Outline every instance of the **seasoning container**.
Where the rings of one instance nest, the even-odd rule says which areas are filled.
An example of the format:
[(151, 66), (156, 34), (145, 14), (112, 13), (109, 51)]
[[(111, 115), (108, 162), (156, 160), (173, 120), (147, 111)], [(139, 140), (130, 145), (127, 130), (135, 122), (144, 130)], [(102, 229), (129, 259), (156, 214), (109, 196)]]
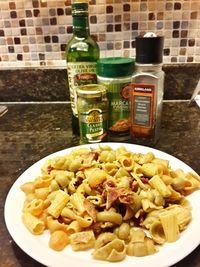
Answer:
[(99, 84), (104, 84), (107, 88), (107, 92), (109, 105), (108, 129), (108, 141), (128, 141), (130, 138), (130, 112), (129, 97), (130, 85), (132, 76), (134, 69), (134, 60), (131, 58), (116, 57), (112, 58), (102, 58), (97, 61), (97, 79)]
[(87, 143), (97, 143), (105, 140), (107, 135), (108, 113), (108, 106), (107, 91), (105, 86), (96, 84), (89, 84), (87, 85), (83, 85), (78, 87), (77, 92), (78, 99), (77, 104), (79, 123), (80, 133), (80, 144)]
[(145, 35), (136, 37), (136, 70), (132, 78), (132, 86), (130, 94), (131, 112), (131, 138), (134, 143), (149, 145), (153, 145), (157, 142), (159, 134), (159, 130), (161, 118), (162, 106), (163, 95), (164, 79), (164, 73), (162, 70), (162, 60), (163, 52), (164, 36), (157, 36), (153, 33), (148, 33)]

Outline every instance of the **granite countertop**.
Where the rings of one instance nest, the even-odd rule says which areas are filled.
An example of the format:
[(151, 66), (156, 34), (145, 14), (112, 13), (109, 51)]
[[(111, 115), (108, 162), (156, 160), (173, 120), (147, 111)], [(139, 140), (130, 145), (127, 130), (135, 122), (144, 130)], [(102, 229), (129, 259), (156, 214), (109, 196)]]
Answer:
[[(0, 117), (0, 177), (1, 181), (0, 194), (0, 221), (1, 225), (0, 230), (0, 267), (41, 267), (42, 265), (34, 260), (22, 251), (11, 238), (6, 228), (3, 215), (6, 196), (9, 190), (19, 175), (35, 162), (47, 155), (65, 148), (78, 145), (80, 139), (71, 132), (71, 111), (69, 103), (45, 104), (19, 104), (8, 105), (8, 111), (4, 116)], [(192, 167), (196, 172), (200, 174), (199, 156), (200, 152), (200, 109), (194, 104), (189, 107), (188, 102), (172, 101), (170, 102), (166, 101), (163, 106), (162, 126), (160, 132), (160, 138), (155, 147), (176, 157)], [(200, 245), (188, 256), (174, 266), (178, 267), (191, 266), (196, 267), (200, 267)]]
[[(10, 102), (17, 101), (15, 102), (28, 101), (64, 101), (69, 100), (69, 90), (67, 90), (68, 86), (67, 73), (66, 69), (34, 69), (24, 69), (0, 70), (0, 102)], [(195, 87), (199, 79), (200, 75), (200, 63), (190, 64), (168, 64), (163, 65), (163, 70), (165, 73), (164, 98), (167, 100), (182, 99), (186, 100), (190, 98)]]

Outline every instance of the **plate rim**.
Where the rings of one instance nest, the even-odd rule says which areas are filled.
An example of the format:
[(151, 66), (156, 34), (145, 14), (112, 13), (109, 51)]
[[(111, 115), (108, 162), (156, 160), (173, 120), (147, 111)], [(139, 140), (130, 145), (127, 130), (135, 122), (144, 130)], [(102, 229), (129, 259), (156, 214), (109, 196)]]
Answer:
[[(95, 147), (107, 145), (108, 146), (114, 146), (113, 150), (114, 149), (119, 146), (124, 146), (128, 149), (130, 147), (133, 149), (138, 149), (139, 151), (136, 150), (137, 153), (143, 153), (139, 149), (143, 149), (151, 151), (155, 154), (160, 153), (168, 158), (175, 159), (179, 163), (194, 173), (198, 175), (191, 167), (181, 160), (161, 150), (154, 148), (146, 146), (128, 143), (114, 142), (103, 142), (105, 143), (79, 145), (66, 148), (52, 153), (40, 159), (27, 168), (23, 173), (21, 173), (10, 188), (7, 194), (4, 207), (4, 218), (6, 227), (8, 231), (12, 238), (19, 247), (28, 255), (35, 260), (47, 266), (58, 267), (58, 265), (52, 265), (47, 261), (43, 258), (38, 260), (38, 255), (32, 252), (18, 240), (18, 237), (16, 237), (16, 232), (11, 228), (12, 223), (9, 220), (9, 210), (10, 202), (12, 197), (12, 193), (17, 189), (18, 184), (22, 184), (24, 177), (32, 168), (36, 167), (46, 161), (47, 158), (51, 158), (61, 154), (66, 153), (64, 152), (70, 153), (70, 151), (74, 149), (78, 149), (82, 147)], [(186, 250), (184, 256), (182, 251), (179, 255), (176, 259), (168, 259), (168, 264), (163, 264), (162, 267), (170, 266), (178, 262), (188, 256), (191, 252), (197, 248), (200, 243), (200, 236), (193, 242), (193, 246)], [(126, 260), (120, 262), (114, 263), (103, 261), (99, 261), (95, 260), (95, 262), (91, 261), (97, 266), (104, 266), (107, 264), (118, 267), (119, 263), (122, 267), (124, 262), (126, 267), (130, 267), (134, 260), (138, 262), (138, 259), (134, 257), (130, 257), (130, 261), (127, 262)], [(75, 264), (74, 258), (68, 258), (66, 264)], [(86, 263), (82, 263), (82, 267), (89, 267), (87, 260)], [(149, 263), (153, 255), (142, 257), (143, 258), (149, 257)], [(38, 237), (31, 234), (32, 238)], [(47, 251), (51, 248), (46, 247)], [(146, 267), (146, 265), (137, 265), (142, 266)], [(21, 220), (21, 224), (25, 227)], [(200, 215), (199, 217), (199, 224), (200, 222)], [(158, 267), (161, 267), (160, 263)], [(175, 242), (170, 244), (175, 244)], [(155, 267), (158, 266), (154, 264)], [(157, 253), (156, 254), (160, 253), (160, 251)]]

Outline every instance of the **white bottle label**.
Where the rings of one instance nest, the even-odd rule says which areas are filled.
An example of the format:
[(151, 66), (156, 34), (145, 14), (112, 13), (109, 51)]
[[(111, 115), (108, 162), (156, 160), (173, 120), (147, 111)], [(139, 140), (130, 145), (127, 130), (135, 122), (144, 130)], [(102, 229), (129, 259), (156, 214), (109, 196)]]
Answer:
[(97, 83), (96, 66), (96, 62), (68, 62), (67, 66), (68, 76), (69, 86), (70, 96), (71, 106), (73, 113), (76, 117), (78, 117), (77, 104), (77, 95), (76, 90), (77, 92), (77, 87), (81, 85), (91, 84), (95, 84)]

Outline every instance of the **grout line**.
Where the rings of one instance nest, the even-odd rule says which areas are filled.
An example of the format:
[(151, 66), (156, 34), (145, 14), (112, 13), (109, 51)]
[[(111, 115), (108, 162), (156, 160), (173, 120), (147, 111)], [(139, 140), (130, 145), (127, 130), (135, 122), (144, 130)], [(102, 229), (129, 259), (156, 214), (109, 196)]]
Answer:
[(16, 101), (18, 102), (0, 102), (0, 105), (14, 105), (27, 104), (31, 104), (29, 105), (36, 104), (69, 104), (72, 102), (68, 101), (24, 101), (20, 102)]
[(175, 99), (173, 100), (163, 100), (164, 104), (165, 102), (167, 103), (170, 102), (168, 103), (173, 102), (188, 102), (191, 100), (189, 99)]
[[(35, 104), (69, 104), (72, 102), (68, 101), (24, 101), (18, 102), (20, 101), (14, 102), (16, 101), (11, 102), (12, 101), (8, 102), (0, 102), (0, 105), (11, 105), (28, 104), (32, 105)], [(177, 99), (173, 99), (175, 100), (163, 100), (164, 104), (166, 101), (166, 103), (175, 102), (188, 102), (191, 100), (187, 99), (189, 100)]]

